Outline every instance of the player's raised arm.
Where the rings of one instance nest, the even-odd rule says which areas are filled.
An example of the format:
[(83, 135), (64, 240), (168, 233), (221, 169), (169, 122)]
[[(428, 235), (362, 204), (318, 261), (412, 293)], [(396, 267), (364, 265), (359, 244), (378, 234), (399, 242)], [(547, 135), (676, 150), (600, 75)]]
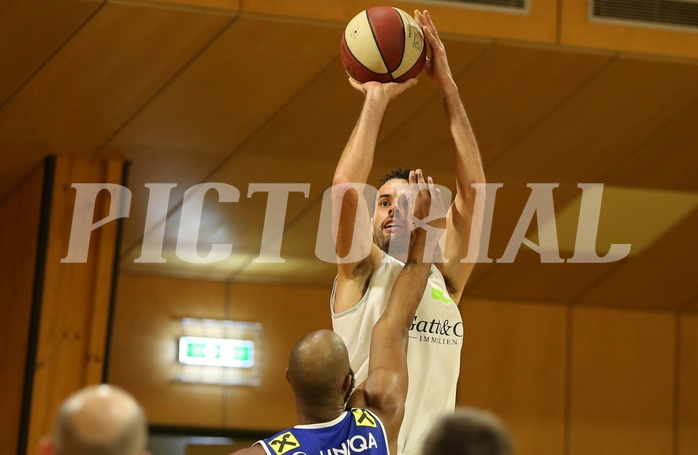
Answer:
[[(391, 444), (396, 444), (397, 435), (404, 415), (404, 406), (408, 388), (408, 374), (406, 357), (409, 327), (412, 323), (427, 282), (431, 265), (435, 254), (435, 241), (427, 245), (428, 234), (424, 226), (427, 221), (431, 227), (427, 229), (442, 228), (445, 222), (445, 212), (440, 192), (435, 187), (430, 177), (425, 183), (421, 171), (410, 172), (409, 181), (414, 202), (413, 221), (416, 226), (413, 231), (407, 260), (394, 285), (384, 312), (374, 327), (371, 342), (369, 366), (367, 379), (354, 393), (349, 403), (352, 407), (357, 406), (368, 406), (381, 418), (388, 432)], [(393, 445), (391, 453), (396, 453)]]
[(425, 36), (432, 48), (431, 58), (427, 60), (425, 67), (426, 72), (438, 85), (442, 93), (444, 108), (453, 142), (453, 150), (456, 185), (456, 193), (447, 217), (447, 229), (444, 253), (449, 262), (438, 265), (448, 282), (452, 299), (458, 303), (467, 280), (474, 266), (474, 262), (460, 262), (467, 256), (470, 238), (474, 239), (470, 247), (477, 251), (479, 247), (479, 241), (481, 226), (481, 219), (473, 216), (476, 191), (470, 186), (474, 183), (485, 183), (485, 176), (477, 143), (448, 62), (445, 47), (427, 10), (423, 12), (415, 11), (415, 19), (422, 26)]
[(354, 306), (360, 298), (363, 291), (365, 282), (373, 271), (373, 266), (379, 262), (380, 253), (373, 243), (369, 211), (360, 189), (348, 187), (355, 184), (365, 184), (373, 166), (374, 153), (381, 124), (389, 102), (394, 97), (416, 84), (416, 78), (402, 83), (385, 83), (369, 82), (362, 84), (349, 78), (353, 87), (364, 94), (364, 104), (358, 120), (340, 158), (334, 175), (332, 188), (333, 228), (336, 233), (336, 252), (339, 259), (337, 281), (337, 292), (334, 311), (339, 313)]

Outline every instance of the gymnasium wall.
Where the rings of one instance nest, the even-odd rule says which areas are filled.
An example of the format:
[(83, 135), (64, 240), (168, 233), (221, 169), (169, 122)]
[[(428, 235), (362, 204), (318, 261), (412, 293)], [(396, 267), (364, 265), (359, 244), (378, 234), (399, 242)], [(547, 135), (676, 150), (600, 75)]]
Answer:
[[(40, 437), (51, 433), (55, 414), (61, 402), (71, 393), (87, 385), (101, 383), (108, 335), (108, 317), (110, 308), (117, 226), (113, 224), (93, 234), (88, 249), (88, 261), (79, 263), (61, 263), (68, 249), (73, 211), (87, 209), (81, 206), (76, 209), (73, 182), (96, 183), (121, 181), (123, 164), (117, 160), (91, 160), (63, 157), (49, 157), (1, 202), (0, 214), (6, 222), (1, 224), (0, 247), (0, 311), (0, 382), (4, 395), (1, 400), (3, 417), (0, 421), (0, 449), (2, 454), (35, 454)], [(93, 214), (102, 218), (108, 213), (110, 198), (98, 197)]]
[[(647, 455), (690, 455), (698, 449), (698, 315), (619, 308), (580, 307), (563, 304), (466, 299), (462, 302), (465, 330), (458, 404), (482, 407), (500, 415), (513, 432), (521, 455), (572, 455), (632, 453)], [(295, 423), (292, 393), (283, 376), (288, 354), (294, 341), (311, 330), (330, 326), (328, 307), (329, 283), (327, 289), (222, 283), (125, 274), (121, 275), (115, 316), (110, 381), (132, 391), (144, 405), (152, 425), (216, 429), (274, 431)], [(184, 316), (255, 321), (264, 324), (265, 362), (260, 387), (229, 387), (176, 383), (171, 380), (175, 369), (176, 318)]]
[[(292, 392), (284, 377), (291, 346), (301, 337), (311, 331), (324, 328), (331, 329), (329, 310), (329, 287), (325, 289), (201, 281), (128, 274), (122, 274), (119, 279), (114, 319), (109, 381), (131, 391), (145, 407), (150, 423), (161, 426), (219, 428), (243, 430), (273, 430), (287, 427), (295, 421), (296, 415)], [(184, 317), (259, 322), (263, 323), (263, 363), (260, 386), (223, 386), (174, 382), (177, 371), (177, 342), (181, 332), (177, 321)]]
[[(272, 431), (294, 423), (295, 413), (291, 391), (284, 379), (287, 356), (293, 342), (311, 329), (329, 328), (328, 298), (330, 288), (312, 288), (215, 282), (130, 274), (119, 275), (110, 350), (103, 351), (108, 337), (107, 316), (117, 224), (104, 226), (89, 255), (98, 261), (80, 266), (57, 265), (65, 251), (73, 199), (69, 184), (80, 181), (121, 182), (121, 163), (101, 164), (62, 160), (54, 212), (58, 217), (51, 226), (53, 269), (48, 271), (40, 353), (32, 362), (39, 366), (34, 395), (29, 443), (25, 453), (33, 455), (36, 438), (50, 430), (52, 416), (60, 401), (75, 388), (102, 380), (103, 354), (110, 355), (107, 380), (132, 392), (144, 406), (151, 423), (160, 426), (231, 430)], [(631, 453), (646, 455), (690, 455), (698, 453), (698, 313), (625, 308), (593, 307), (554, 303), (469, 299), (463, 302), (465, 329), (458, 403), (486, 408), (500, 415), (515, 436), (519, 455), (612, 455)], [(493, 10), (453, 8), (450, 2), (436, 2), (428, 7), (444, 21), (438, 24), (444, 35), (463, 36), (475, 41), (512, 43), (614, 54), (647, 56), (680, 61), (698, 58), (696, 33), (658, 27), (631, 27), (621, 24), (590, 22), (587, 18), (588, 0), (535, 0), (528, 14), (511, 14)], [(17, 453), (23, 394), (28, 384), (24, 372), (28, 351), (38, 242), (43, 170), (42, 165), (0, 203), (0, 292), (0, 404), (0, 455)], [(184, 316), (255, 321), (264, 324), (265, 354), (261, 385), (257, 387), (226, 387), (177, 383), (172, 380), (177, 368), (175, 363), (176, 319)], [(136, 17), (135, 5), (143, 4), (155, 20), (161, 20), (159, 8), (177, 11), (170, 23), (193, 23), (202, 43), (234, 14), (250, 17), (278, 16), (290, 21), (341, 23), (371, 2), (360, 0), (329, 2), (322, 0), (142, 0), (106, 2), (124, 24)], [(55, 115), (75, 142), (53, 146), (73, 152), (91, 141), (102, 143), (112, 134), (107, 120), (87, 109), (85, 116), (100, 120), (92, 130), (68, 116)], [(148, 83), (130, 92), (148, 100), (159, 81), (138, 77)], [(132, 112), (122, 106), (136, 102), (127, 97), (114, 105), (120, 109), (112, 122), (118, 126)], [(172, 61), (186, 60), (198, 41), (182, 45)], [(407, 10), (424, 4), (404, 1), (392, 4)], [(76, 106), (93, 93), (70, 95)], [(169, 80), (158, 61), (158, 70), (147, 73)], [(80, 82), (80, 75), (66, 72), (64, 78)], [(51, 131), (54, 123), (34, 120)], [(88, 6), (80, 22), (92, 14), (93, 6)], [(23, 119), (14, 109), (7, 117)], [(13, 160), (21, 160), (24, 153), (13, 153)], [(50, 73), (38, 82), (53, 80)]]
[(461, 403), (490, 409), (502, 417), (514, 434), (521, 454), (558, 454), (573, 455), (635, 453), (646, 455), (689, 455), (698, 451), (698, 354), (698, 315), (624, 308), (592, 307), (525, 302), (471, 301), (464, 306), (465, 339), (458, 399)]
[(31, 311), (34, 292), (37, 241), (39, 234), (40, 212), (44, 166), (40, 165), (11, 194), (0, 203), (0, 219), (11, 221), (0, 224), (0, 304), (0, 389), (3, 390), (2, 409), (3, 417), (0, 421), (0, 454), (16, 454), (21, 418), (25, 363), (29, 341)]
[[(570, 48), (574, 47), (687, 58), (698, 58), (698, 40), (691, 39), (692, 32), (680, 27), (657, 24), (639, 24), (626, 21), (602, 20), (589, 20), (590, 0), (527, 0), (523, 10), (491, 7), (485, 4), (461, 4), (451, 1), (414, 1), (396, 0), (386, 4), (411, 12), (417, 8), (428, 8), (434, 16), (440, 18), (439, 27), (440, 33), (542, 44), (554, 44)], [(344, 23), (361, 10), (376, 5), (375, 1), (357, 0), (347, 0), (332, 2), (321, 0), (248, 0), (244, 1), (220, 0), (143, 0), (144, 3), (160, 4), (175, 3), (206, 9), (232, 12), (242, 15), (280, 16), (292, 20), (333, 21)]]

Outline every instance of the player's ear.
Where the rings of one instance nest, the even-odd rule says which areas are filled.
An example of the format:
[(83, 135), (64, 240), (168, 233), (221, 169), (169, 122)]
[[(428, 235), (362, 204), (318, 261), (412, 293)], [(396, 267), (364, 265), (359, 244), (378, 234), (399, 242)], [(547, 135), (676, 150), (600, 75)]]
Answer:
[(353, 371), (350, 370), (350, 371), (345, 378), (342, 389), (344, 392), (350, 394), (353, 390), (355, 386), (355, 377)]
[(285, 376), (286, 380), (290, 383), (289, 374), (289, 369), (288, 366), (285, 370)]
[(353, 388), (354, 383), (354, 379), (351, 375), (347, 375), (346, 379), (345, 377), (344, 385), (343, 389), (346, 391), (351, 392)]

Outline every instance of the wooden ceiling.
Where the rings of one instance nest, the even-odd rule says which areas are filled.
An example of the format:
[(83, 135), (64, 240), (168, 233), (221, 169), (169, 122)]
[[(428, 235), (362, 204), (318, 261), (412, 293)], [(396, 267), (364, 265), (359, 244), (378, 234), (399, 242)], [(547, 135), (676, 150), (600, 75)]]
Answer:
[[(361, 107), (362, 96), (349, 86), (339, 60), (339, 38), (347, 19), (371, 2), (330, 2), (320, 18), (298, 18), (288, 1), (279, 1), (273, 15), (274, 2), (253, 1), (257, 12), (244, 12), (236, 1), (214, 0), (158, 2), (154, 1), (25, 0), (0, 6), (0, 196), (5, 196), (48, 154), (129, 160), (128, 184), (134, 197), (122, 236), (120, 267), (123, 272), (330, 287), (336, 266), (317, 258), (316, 249), (324, 191), (329, 187), (336, 163)], [(496, 30), (491, 37), (444, 32), (450, 62), (480, 145), (488, 181), (504, 185), (497, 193), (488, 252), (493, 261), (477, 265), (465, 294), (488, 298), (698, 311), (698, 240), (698, 59), (654, 56), (555, 44), (498, 39)], [(555, 214), (573, 221), (557, 223), (561, 257), (571, 258), (582, 183), (603, 183), (606, 189), (598, 229), (597, 254), (604, 255), (612, 243), (634, 245), (627, 259), (604, 264), (541, 263), (541, 255), (523, 245), (513, 263), (499, 263), (529, 198), (531, 183), (555, 183)], [(453, 186), (450, 142), (436, 86), (423, 74), (418, 85), (392, 102), (382, 127), (374, 169), (376, 178), (396, 165), (419, 166), (449, 188)], [(226, 183), (239, 190), (239, 202), (219, 203), (212, 191), (206, 196), (199, 234), (200, 255), (205, 255), (213, 243), (233, 243), (233, 252), (225, 261), (198, 265), (179, 259), (175, 251), (179, 232), (197, 226), (191, 220), (179, 221), (184, 191), (204, 182)], [(254, 192), (255, 184), (299, 184), (288, 199), (283, 232), (267, 232), (281, 241), (282, 264), (254, 260), (259, 257), (268, 200), (265, 191)], [(170, 194), (161, 264), (133, 262), (141, 256), (150, 191), (146, 184), (176, 183)], [(434, 9), (434, 22), (452, 23), (447, 5)], [(539, 226), (534, 216), (529, 234), (534, 235)], [(686, 33), (685, 40), (696, 40), (696, 34)]]

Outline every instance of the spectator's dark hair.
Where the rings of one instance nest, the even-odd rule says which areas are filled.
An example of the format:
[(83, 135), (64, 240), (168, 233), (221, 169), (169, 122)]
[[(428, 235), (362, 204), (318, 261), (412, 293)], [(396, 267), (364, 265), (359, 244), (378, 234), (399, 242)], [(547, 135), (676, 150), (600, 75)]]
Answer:
[(514, 455), (514, 449), (510, 435), (500, 420), (491, 413), (472, 408), (459, 408), (452, 414), (442, 417), (432, 428), (425, 442), (423, 455)]

